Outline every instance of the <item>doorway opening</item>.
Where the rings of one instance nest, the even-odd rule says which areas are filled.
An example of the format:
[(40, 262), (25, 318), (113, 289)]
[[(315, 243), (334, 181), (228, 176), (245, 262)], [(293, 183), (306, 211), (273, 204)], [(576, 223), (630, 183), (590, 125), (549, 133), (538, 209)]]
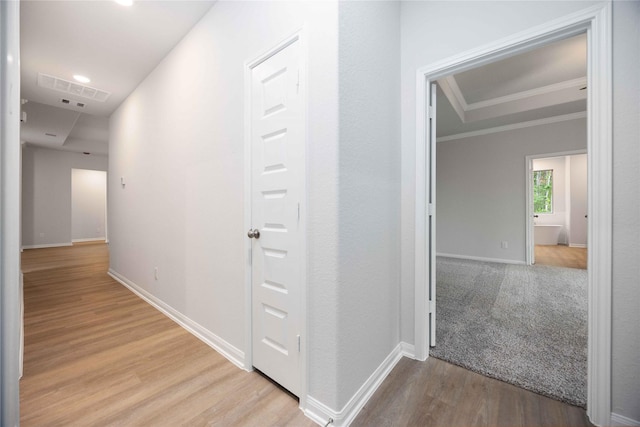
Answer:
[[(569, 226), (567, 211), (570, 158), (531, 159), (552, 149), (586, 149), (586, 127), (586, 34), (578, 34), (520, 54), (438, 79), (435, 108), (437, 144), (435, 150), (437, 203), (435, 281), (439, 317), (436, 330), (437, 344), (431, 348), (431, 355), (474, 371), (577, 406), (586, 405), (587, 349), (587, 276), (584, 271), (573, 271), (558, 267), (527, 266), (525, 262), (525, 230), (530, 224), (526, 200), (530, 201), (545, 223), (534, 226), (535, 233), (556, 231), (555, 245), (565, 241)], [(530, 188), (535, 197), (526, 199), (526, 171), (537, 184)], [(523, 161), (526, 157), (536, 168), (530, 171)]]
[(587, 413), (591, 421), (597, 424), (606, 424), (610, 416), (611, 337), (609, 333), (611, 325), (611, 239), (612, 158), (611, 71), (611, 42), (610, 38), (611, 4), (595, 6), (557, 21), (542, 25), (487, 46), (421, 68), (417, 71), (416, 152), (417, 158), (416, 171), (415, 340), (416, 359), (425, 360), (428, 356), (429, 328), (429, 312), (435, 313), (435, 300), (429, 300), (432, 273), (431, 266), (435, 266), (435, 251), (430, 249), (435, 243), (435, 226), (430, 219), (438, 209), (427, 197), (431, 188), (435, 188), (435, 180), (430, 167), (436, 143), (432, 129), (433, 120), (428, 119), (433, 96), (427, 89), (440, 78), (499, 60), (586, 32), (588, 57), (587, 64), (588, 107), (587, 114), (587, 149), (589, 153), (588, 243), (590, 250), (588, 256), (588, 352)]
[(528, 156), (526, 160), (527, 179), (527, 265), (551, 265), (570, 268), (587, 269), (587, 231), (588, 225), (587, 204), (587, 154), (585, 150)]
[(73, 168), (72, 173), (71, 197), (72, 201), (71, 217), (72, 221), (72, 243), (78, 243), (100, 241), (107, 241), (107, 172), (98, 170), (78, 169)]

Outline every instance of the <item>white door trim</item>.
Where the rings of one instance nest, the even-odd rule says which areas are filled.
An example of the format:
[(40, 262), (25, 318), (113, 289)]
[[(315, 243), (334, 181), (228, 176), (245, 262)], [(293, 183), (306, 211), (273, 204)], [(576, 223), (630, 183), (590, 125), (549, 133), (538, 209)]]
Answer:
[(0, 346), (2, 354), (0, 356), (0, 425), (17, 426), (20, 420), (19, 391), (19, 378), (21, 370), (21, 335), (23, 302), (22, 297), (22, 274), (20, 270), (20, 254), (21, 232), (20, 209), (21, 191), (20, 93), (20, 2), (2, 2), (0, 4), (0, 210)]
[[(302, 27), (283, 39), (279, 43), (248, 61), (244, 65), (244, 216), (244, 231), (242, 236), (244, 240), (245, 266), (245, 335), (244, 370), (253, 371), (252, 348), (252, 279), (251, 259), (252, 249), (251, 240), (245, 235), (251, 226), (252, 199), (251, 184), (252, 179), (251, 162), (251, 90), (252, 86), (251, 75), (252, 69), (292, 44), (296, 41), (300, 43), (300, 50), (302, 57), (302, 66), (300, 72), (300, 93), (304, 100), (303, 115), (305, 141), (303, 148), (303, 155), (306, 160), (308, 137), (308, 125), (307, 78), (308, 60), (305, 28)], [(300, 288), (300, 331), (302, 331), (301, 343), (299, 408), (306, 408), (308, 392), (308, 355), (307, 302), (307, 270), (306, 207), (308, 206), (306, 163), (305, 159), (302, 188), (303, 199), (301, 204), (300, 221), (302, 257), (300, 259), (301, 278), (302, 282)]]
[(532, 206), (532, 198), (533, 192), (530, 171), (532, 170), (533, 160), (547, 158), (559, 157), (583, 154), (588, 154), (586, 149), (581, 150), (576, 150), (550, 153), (531, 155), (527, 155), (525, 158), (525, 167), (526, 199), (526, 209), (527, 217), (525, 239), (525, 243), (526, 265), (533, 265), (534, 259), (534, 243), (533, 239), (534, 231), (534, 226)]
[(428, 237), (426, 233), (426, 191), (429, 177), (425, 154), (426, 136), (429, 130), (425, 121), (426, 89), (431, 82), (452, 73), (456, 73), (523, 52), (586, 31), (588, 47), (588, 143), (588, 189), (590, 196), (588, 203), (589, 224), (588, 229), (588, 293), (589, 297), (588, 324), (588, 372), (587, 415), (595, 425), (609, 425), (611, 420), (611, 322), (612, 226), (612, 43), (611, 2), (606, 2), (549, 22), (482, 47), (418, 68), (416, 75), (416, 147), (415, 242), (415, 345), (416, 359), (425, 360), (428, 356), (428, 310), (426, 296), (428, 281), (426, 270)]

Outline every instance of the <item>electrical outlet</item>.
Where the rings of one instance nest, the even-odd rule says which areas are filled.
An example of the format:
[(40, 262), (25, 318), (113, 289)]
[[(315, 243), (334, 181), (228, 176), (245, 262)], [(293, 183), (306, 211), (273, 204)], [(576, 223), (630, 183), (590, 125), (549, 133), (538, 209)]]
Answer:
[(158, 267), (154, 267), (154, 279), (157, 280), (158, 280)]
[(39, 237), (42, 238), (45, 236), (45, 233), (39, 233)]
[(502, 241), (501, 244), (501, 248), (503, 249), (507, 249), (508, 247), (508, 242), (506, 241)]

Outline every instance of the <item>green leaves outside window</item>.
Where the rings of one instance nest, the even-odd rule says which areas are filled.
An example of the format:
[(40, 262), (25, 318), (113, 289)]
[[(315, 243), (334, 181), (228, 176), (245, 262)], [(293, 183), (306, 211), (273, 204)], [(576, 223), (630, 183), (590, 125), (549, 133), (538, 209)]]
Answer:
[(536, 171), (533, 171), (533, 182), (534, 204), (534, 213), (552, 213), (553, 211), (552, 205), (553, 191), (553, 170), (540, 170)]

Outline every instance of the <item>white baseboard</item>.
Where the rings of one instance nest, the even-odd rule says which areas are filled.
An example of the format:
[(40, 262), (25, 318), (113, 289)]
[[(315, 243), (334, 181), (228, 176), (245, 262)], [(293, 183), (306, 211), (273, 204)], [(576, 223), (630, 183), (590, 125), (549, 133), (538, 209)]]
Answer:
[(577, 248), (587, 248), (587, 245), (585, 244), (579, 244), (571, 243), (567, 246)]
[(224, 340), (197, 323), (134, 283), (110, 268), (108, 274), (117, 281), (129, 289), (141, 298), (199, 339), (211, 347), (241, 369), (245, 370), (245, 357), (244, 352)]
[(466, 255), (462, 255), (441, 253), (437, 253), (436, 256), (460, 259), (488, 262), (521, 265), (526, 265), (526, 261), (493, 258), (481, 257)]
[(404, 356), (411, 359), (415, 359), (415, 347), (413, 344), (409, 344), (405, 342), (401, 342), (400, 344), (403, 355)]
[[(393, 350), (360, 388), (352, 397), (342, 410), (336, 412), (311, 396), (307, 396), (307, 406), (304, 410), (306, 416), (319, 424), (324, 426), (332, 418), (331, 427), (340, 427), (350, 425), (360, 411), (400, 360), (405, 356), (404, 343), (400, 343)], [(406, 345), (408, 349), (410, 345)]]
[(67, 243), (59, 243), (49, 244), (29, 245), (23, 245), (22, 247), (23, 251), (25, 249), (35, 249), (48, 248), (61, 247), (65, 247), (72, 246), (72, 245), (71, 241)]
[(611, 426), (630, 427), (640, 427), (640, 421), (629, 418), (612, 412), (611, 417)]
[(106, 238), (104, 237), (97, 237), (93, 238), (89, 238), (77, 239), (72, 239), (72, 243), (92, 242), (95, 241), (106, 241)]

